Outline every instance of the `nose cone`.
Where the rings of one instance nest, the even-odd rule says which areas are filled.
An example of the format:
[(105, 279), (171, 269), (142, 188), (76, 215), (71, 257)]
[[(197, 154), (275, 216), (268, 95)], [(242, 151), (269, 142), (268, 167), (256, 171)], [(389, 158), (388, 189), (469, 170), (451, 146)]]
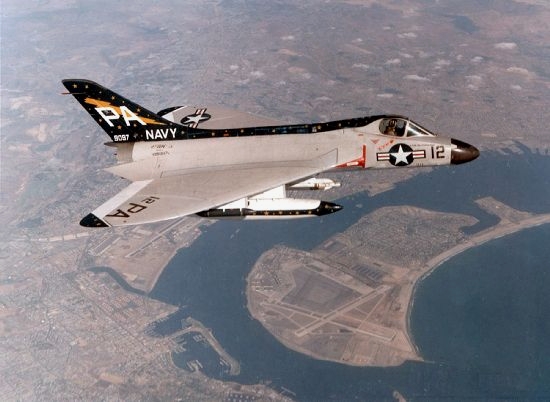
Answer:
[(452, 138), (451, 143), (453, 147), (451, 151), (451, 164), (460, 164), (468, 162), (473, 160), (477, 158), (480, 153), (478, 149), (471, 145), (461, 141)]
[(320, 216), (329, 214), (334, 213), (340, 211), (343, 207), (340, 205), (334, 203), (323, 201), (321, 201), (319, 207), (315, 210), (315, 215)]

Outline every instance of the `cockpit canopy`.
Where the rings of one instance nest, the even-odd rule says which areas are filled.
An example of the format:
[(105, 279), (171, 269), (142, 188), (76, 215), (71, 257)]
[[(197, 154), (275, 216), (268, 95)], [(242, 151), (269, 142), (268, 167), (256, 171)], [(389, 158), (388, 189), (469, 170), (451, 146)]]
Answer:
[(385, 118), (381, 119), (379, 126), (380, 133), (385, 135), (401, 137), (431, 136), (435, 136), (427, 130), (415, 123), (406, 118), (395, 116)]

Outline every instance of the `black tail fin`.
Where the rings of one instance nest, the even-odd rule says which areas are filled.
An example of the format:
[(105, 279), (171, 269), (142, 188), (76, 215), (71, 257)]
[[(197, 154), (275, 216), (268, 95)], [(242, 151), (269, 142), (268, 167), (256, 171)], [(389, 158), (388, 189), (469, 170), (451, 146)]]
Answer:
[(169, 121), (108, 89), (92, 81), (79, 79), (66, 79), (61, 82), (111, 138), (115, 142), (130, 142), (152, 140), (181, 138), (183, 133), (182, 126)]

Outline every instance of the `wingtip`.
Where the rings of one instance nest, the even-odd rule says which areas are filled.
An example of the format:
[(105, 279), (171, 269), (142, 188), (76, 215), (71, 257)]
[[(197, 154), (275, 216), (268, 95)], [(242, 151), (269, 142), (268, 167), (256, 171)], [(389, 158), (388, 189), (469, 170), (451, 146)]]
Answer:
[(110, 225), (108, 225), (103, 221), (93, 214), (91, 213), (86, 216), (80, 221), (80, 225), (84, 227), (107, 227)]

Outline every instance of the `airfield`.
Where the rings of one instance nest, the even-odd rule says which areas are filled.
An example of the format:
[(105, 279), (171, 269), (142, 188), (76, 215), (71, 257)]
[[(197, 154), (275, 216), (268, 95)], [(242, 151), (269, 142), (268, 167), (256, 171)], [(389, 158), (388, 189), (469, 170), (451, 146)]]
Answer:
[(279, 246), (265, 252), (252, 269), (247, 279), (248, 309), (273, 335), (288, 347), (316, 358), (363, 366), (397, 366), (408, 360), (423, 360), (411, 338), (408, 322), (416, 284), (438, 266), (450, 258), (472, 247), (478, 246), (490, 240), (534, 226), (550, 223), (550, 214), (537, 215), (515, 210), (491, 197), (475, 201), (484, 210), (500, 219), (497, 225), (469, 236), (461, 229), (474, 225), (478, 220), (468, 215), (441, 213), (407, 206), (381, 208), (364, 217), (344, 232), (337, 234), (310, 252)]

